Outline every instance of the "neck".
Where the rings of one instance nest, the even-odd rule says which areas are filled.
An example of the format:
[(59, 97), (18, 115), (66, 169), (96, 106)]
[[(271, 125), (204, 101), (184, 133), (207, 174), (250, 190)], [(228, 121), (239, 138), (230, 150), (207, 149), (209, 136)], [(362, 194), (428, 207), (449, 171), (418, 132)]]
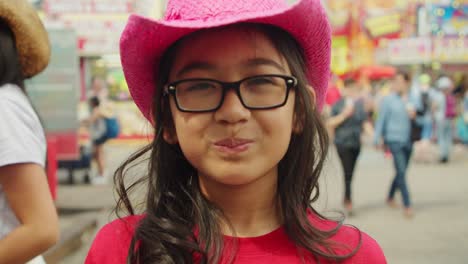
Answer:
[(240, 237), (253, 237), (263, 235), (272, 231), (279, 227), (282, 223), (280, 213), (277, 192), (277, 168), (275, 168), (264, 176), (252, 182), (241, 185), (231, 185), (223, 184), (201, 175), (199, 177), (200, 188), (205, 197), (222, 209), (225, 219), (220, 224), (223, 234)]

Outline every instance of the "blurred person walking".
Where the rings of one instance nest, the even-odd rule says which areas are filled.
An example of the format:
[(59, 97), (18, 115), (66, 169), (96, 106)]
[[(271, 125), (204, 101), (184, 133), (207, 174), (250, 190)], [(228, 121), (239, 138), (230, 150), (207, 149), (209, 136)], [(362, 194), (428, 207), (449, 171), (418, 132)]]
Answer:
[(323, 111), (327, 111), (327, 113), (330, 113), (332, 106), (338, 101), (342, 98), (342, 95), (339, 88), (338, 87), (338, 82), (340, 81), (339, 77), (334, 74), (333, 74), (329, 82), (328, 83), (328, 91), (325, 98), (325, 105)]
[(0, 157), (0, 264), (23, 263), (45, 263), (40, 254), (56, 243), (58, 236), (58, 216), (49, 189), (45, 172), (46, 144), (45, 136), (39, 119), (26, 95), (24, 80), (39, 73), (47, 66), (50, 55), (48, 36), (35, 11), (26, 0), (1, 0), (0, 5)]
[(355, 81), (351, 79), (348, 79), (344, 81), (343, 97), (334, 104), (331, 111), (331, 116), (328, 121), (328, 125), (334, 132), (334, 141), (343, 170), (345, 186), (344, 195), (344, 208), (350, 217), (353, 213), (353, 208), (351, 196), (351, 187), (354, 170), (361, 148), (361, 136), (364, 122), (367, 120), (368, 115), (365, 110), (364, 103), (364, 99), (359, 98), (360, 94)]
[(437, 140), (439, 148), (440, 163), (448, 163), (453, 141), (453, 132), (454, 120), (457, 115), (456, 106), (456, 99), (452, 92), (454, 85), (452, 80), (448, 76), (444, 76), (439, 78), (436, 85), (438, 90), (433, 97), (433, 107), (436, 130), (437, 130)]
[(106, 170), (104, 147), (105, 143), (109, 140), (117, 137), (119, 133), (120, 127), (116, 117), (109, 105), (102, 105), (101, 100), (96, 96), (89, 99), (89, 105), (91, 114), (89, 118), (83, 121), (83, 123), (89, 126), (90, 134), (93, 145), (93, 157), (96, 162), (98, 172), (97, 176), (93, 177), (91, 182), (96, 185), (106, 184), (108, 180), (108, 174)]
[(468, 145), (468, 90), (464, 90), (464, 96), (462, 102), (462, 113), (457, 121), (457, 128), (459, 137), (463, 144)]
[(410, 84), (410, 76), (406, 73), (402, 72), (398, 72), (392, 80), (392, 93), (384, 98), (381, 103), (376, 122), (375, 131), (374, 144), (380, 148), (384, 144), (388, 147), (391, 152), (393, 159), (396, 174), (391, 184), (387, 199), (387, 203), (392, 207), (396, 207), (396, 203), (394, 197), (397, 190), (400, 191), (403, 199), (405, 216), (411, 217), (413, 214), (409, 191), (406, 180), (406, 174), (412, 152), (411, 127), (411, 119), (416, 117), (415, 107), (409, 100), (408, 92)]
[(120, 130), (115, 113), (115, 108), (113, 102), (109, 98), (109, 90), (105, 79), (100, 76), (94, 75), (91, 80), (89, 103), (91, 114), (89, 118), (83, 121), (84, 125), (89, 125), (93, 148), (93, 158), (96, 162), (97, 170), (97, 174), (91, 180), (92, 184), (99, 185), (105, 184), (108, 182), (109, 174), (106, 169), (104, 147), (107, 141), (118, 136)]
[(458, 83), (458, 84), (454, 90), (453, 93), (456, 97), (459, 97), (462, 101), (465, 95), (467, 91), (468, 93), (468, 74), (466, 73), (464, 73), (461, 77)]
[(90, 96), (89, 98), (96, 97), (99, 99), (102, 104), (106, 104), (108, 100), (109, 95), (109, 91), (105, 80), (101, 77), (97, 76), (93, 76), (91, 79)]
[(431, 86), (431, 77), (427, 74), (424, 73), (419, 76), (416, 83), (412, 88), (410, 93), (411, 101), (415, 103), (416, 113), (416, 117), (412, 123), (413, 127), (412, 136), (413, 141), (417, 141), (414, 147), (415, 159), (425, 162), (428, 162), (430, 158), (430, 146), (433, 133), (433, 125), (431, 104), (434, 90)]

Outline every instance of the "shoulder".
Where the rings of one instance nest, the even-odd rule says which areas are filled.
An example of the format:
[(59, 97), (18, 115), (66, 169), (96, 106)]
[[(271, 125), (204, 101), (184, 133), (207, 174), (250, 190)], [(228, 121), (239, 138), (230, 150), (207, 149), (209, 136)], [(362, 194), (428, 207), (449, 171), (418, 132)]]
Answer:
[(135, 215), (117, 219), (103, 226), (98, 232), (90, 248), (84, 264), (91, 264), (122, 263), (126, 263), (126, 261), (131, 241), (133, 237), (135, 230), (143, 216), (139, 215)]
[(356, 227), (344, 225), (340, 229), (333, 239), (338, 242), (351, 246), (353, 250), (358, 246), (358, 250), (355, 255), (343, 262), (346, 263), (365, 263), (384, 264), (386, 263), (386, 259), (382, 250), (380, 246), (375, 239), (374, 239), (366, 233), (356, 228)]
[(14, 118), (19, 119), (17, 121), (29, 121), (29, 122), (38, 120), (37, 116), (32, 107), (26, 95), (22, 92), (20, 88), (14, 85), (8, 84), (0, 87), (0, 114), (2, 114), (2, 119), (5, 118), (11, 119)]
[(429, 94), (430, 98), (435, 100), (442, 99), (443, 97), (443, 93), (439, 92), (441, 91), (435, 90), (433, 88)]
[(46, 142), (44, 132), (41, 124), (37, 115), (30, 104), (27, 98), (17, 86), (11, 85), (5, 85), (0, 88), (0, 118), (2, 125), (0, 128), (0, 166), (10, 164), (31, 162), (44, 166), (45, 162)]
[(398, 97), (396, 95), (392, 94), (385, 96), (382, 100), (380, 104), (380, 111), (385, 111), (390, 109), (392, 105), (395, 105), (396, 101), (397, 103)]
[[(386, 263), (386, 259), (380, 246), (377, 241), (364, 232), (353, 226), (343, 225), (338, 230), (330, 239), (333, 242), (344, 246), (337, 249), (335, 254), (342, 255), (347, 255), (357, 248), (358, 248), (356, 254), (341, 263), (363, 263), (384, 264)], [(310, 219), (311, 223), (322, 230), (332, 230), (339, 225), (335, 221), (320, 219), (316, 216), (311, 216)]]
[(0, 100), (4, 103), (19, 103), (28, 102), (28, 100), (26, 96), (21, 89), (21, 88), (13, 84), (6, 84), (2, 86), (0, 86)]

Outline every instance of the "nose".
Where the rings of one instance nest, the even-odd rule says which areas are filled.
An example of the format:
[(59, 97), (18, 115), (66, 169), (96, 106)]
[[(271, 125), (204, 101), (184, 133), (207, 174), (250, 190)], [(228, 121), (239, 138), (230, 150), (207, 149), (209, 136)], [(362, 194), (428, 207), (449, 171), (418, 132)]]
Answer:
[(234, 89), (229, 89), (225, 94), (223, 103), (219, 109), (215, 113), (215, 120), (221, 122), (229, 123), (231, 124), (236, 123), (243, 122), (247, 121), (251, 114), (250, 110), (244, 107), (237, 93)]

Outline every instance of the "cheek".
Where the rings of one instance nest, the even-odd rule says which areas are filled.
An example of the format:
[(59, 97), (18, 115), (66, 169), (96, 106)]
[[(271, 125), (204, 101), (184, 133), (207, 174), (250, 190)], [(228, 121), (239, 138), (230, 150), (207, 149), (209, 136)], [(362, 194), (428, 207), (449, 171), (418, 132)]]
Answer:
[(275, 147), (284, 146), (288, 146), (291, 135), (293, 133), (294, 117), (294, 99), (289, 102), (283, 107), (271, 112), (259, 112), (257, 119), (259, 124), (262, 128), (267, 137), (272, 139), (274, 141), (271, 145)]
[(176, 136), (179, 143), (183, 151), (186, 152), (186, 151), (190, 152), (200, 147), (201, 143), (204, 141), (200, 140), (204, 137), (206, 129), (209, 126), (212, 119), (212, 114), (208, 113), (196, 113), (198, 114), (186, 113), (180, 112), (176, 107), (172, 99), (171, 101), (171, 107), (172, 117), (174, 124)]

